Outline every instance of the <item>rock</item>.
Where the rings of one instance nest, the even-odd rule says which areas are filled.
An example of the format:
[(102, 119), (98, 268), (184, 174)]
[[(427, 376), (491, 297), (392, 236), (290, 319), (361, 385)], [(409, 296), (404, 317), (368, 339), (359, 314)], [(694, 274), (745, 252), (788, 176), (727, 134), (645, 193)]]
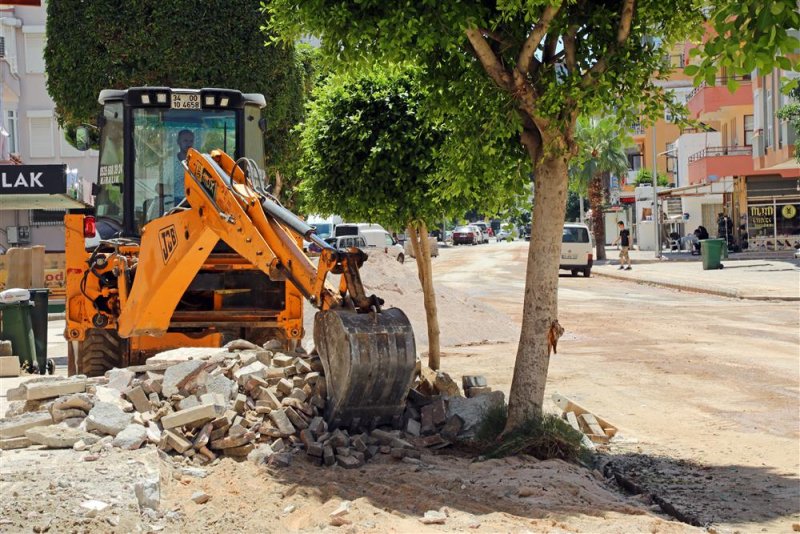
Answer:
[(222, 375), (216, 375), (206, 378), (205, 389), (206, 392), (220, 395), (226, 402), (234, 398), (238, 392), (238, 388), (235, 382), (234, 382)]
[(330, 517), (337, 517), (345, 515), (349, 513), (350, 509), (351, 502), (346, 500), (341, 502), (339, 506), (332, 512), (330, 513)]
[(162, 435), (161, 429), (159, 428), (158, 424), (153, 421), (149, 421), (147, 425), (146, 430), (147, 438), (150, 443), (157, 444), (160, 442)]
[(108, 380), (107, 386), (122, 393), (126, 392), (129, 388), (129, 386), (135, 375), (136, 374), (127, 369), (118, 369), (114, 368), (106, 372), (105, 375)]
[(12, 344), (10, 340), (0, 340), (0, 356), (5, 357), (13, 355), (13, 351)]
[(97, 513), (103, 510), (109, 506), (109, 504), (105, 502), (97, 500), (86, 500), (79, 505), (85, 510), (84, 515), (88, 517), (95, 517)]
[(204, 469), (192, 467), (183, 467), (178, 471), (184, 475), (197, 478), (206, 478), (209, 472)]
[(90, 431), (95, 430), (110, 435), (115, 436), (129, 425), (133, 417), (132, 414), (123, 412), (117, 405), (104, 402), (98, 402), (90, 411), (86, 420), (86, 429)]
[(287, 437), (293, 435), (296, 430), (283, 409), (271, 411), (269, 417), (283, 437)]
[(425, 512), (423, 517), (419, 519), (424, 524), (430, 525), (431, 524), (445, 524), (447, 517), (445, 513), (438, 511), (434, 510), (430, 510)]
[(262, 363), (258, 361), (255, 361), (250, 364), (240, 369), (234, 373), (234, 377), (240, 385), (244, 385), (250, 377), (265, 378), (267, 367)]
[(6, 439), (24, 436), (28, 429), (40, 426), (46, 426), (54, 423), (50, 414), (45, 412), (35, 412), (33, 413), (27, 413), (4, 420), (0, 421), (0, 438)]
[(447, 414), (448, 419), (456, 414), (463, 420), (464, 424), (460, 436), (472, 437), (475, 431), (482, 420), (485, 413), (491, 408), (498, 406), (502, 406), (504, 402), (504, 394), (500, 391), (495, 391), (488, 394), (470, 398), (452, 398), (448, 401)]
[(277, 383), (276, 388), (278, 392), (285, 396), (289, 396), (294, 388), (293, 382), (285, 378), (283, 378)]
[(344, 517), (338, 516), (334, 517), (329, 518), (329, 524), (332, 526), (338, 527), (350, 524), (352, 522), (351, 521)]
[(83, 441), (88, 444), (92, 444), (99, 440), (99, 437), (82, 430), (60, 425), (54, 425), (42, 427), (32, 428), (26, 431), (25, 435), (31, 442), (45, 446), (49, 448), (71, 448), (79, 441)]
[(294, 365), (294, 357), (281, 353), (275, 353), (272, 358), (271, 365), (274, 367), (288, 367)]
[(162, 396), (166, 398), (186, 390), (185, 388), (189, 385), (204, 372), (205, 362), (200, 360), (190, 360), (171, 366), (166, 369), (162, 383)]
[(449, 417), (440, 432), (441, 436), (445, 439), (450, 440), (455, 440), (461, 431), (464, 425), (464, 422), (459, 415), (454, 415)]
[(335, 464), (336, 460), (335, 455), (333, 449), (330, 445), (325, 445), (323, 448), (323, 461), (326, 466), (331, 466)]
[(354, 469), (362, 466), (363, 462), (358, 457), (351, 455), (346, 456), (336, 456), (337, 464), (346, 469)]
[(30, 447), (33, 443), (27, 437), (23, 436), (17, 436), (19, 437), (5, 438), (0, 438), (0, 450), (11, 450), (25, 448)]
[(528, 497), (536, 494), (537, 492), (534, 488), (530, 487), (523, 486), (518, 489), (518, 496), (521, 497)]
[(268, 465), (280, 467), (289, 467), (292, 462), (292, 457), (291, 453), (284, 452), (274, 454), (270, 457), (268, 461)]
[(86, 418), (87, 412), (79, 409), (67, 409), (63, 410), (54, 408), (51, 405), (50, 413), (54, 423), (60, 423), (68, 419), (80, 418), (81, 419)]
[(86, 412), (90, 411), (94, 404), (94, 400), (90, 395), (83, 393), (77, 393), (66, 396), (62, 396), (52, 402), (52, 408), (62, 410), (71, 409), (77, 409)]
[(420, 436), (421, 426), (420, 422), (414, 419), (408, 419), (406, 426), (406, 432), (416, 437)]
[(147, 412), (151, 410), (150, 402), (141, 386), (137, 386), (126, 391), (125, 396), (132, 402), (135, 409), (141, 413)]
[(485, 386), (487, 387), (474, 387), (466, 390), (466, 396), (470, 398), (491, 393), (492, 391), (491, 387)]
[(242, 339), (236, 339), (238, 340), (233, 340), (224, 345), (224, 348), (228, 349), (229, 352), (233, 352), (239, 350), (257, 350), (261, 348), (249, 341)]
[(85, 378), (78, 378), (74, 377), (67, 379), (53, 379), (26, 385), (26, 400), (34, 400), (58, 397), (74, 393), (80, 393), (85, 391), (87, 382)]
[(130, 424), (125, 429), (118, 433), (112, 443), (113, 446), (127, 450), (137, 450), (147, 439), (147, 431), (144, 426), (137, 424)]
[(97, 385), (95, 388), (95, 404), (98, 402), (103, 402), (113, 404), (119, 407), (123, 411), (127, 412), (133, 410), (133, 405), (129, 402), (121, 397), (121, 393), (112, 388)]
[(462, 378), (462, 387), (466, 393), (466, 391), (471, 388), (478, 387), (487, 387), (487, 381), (484, 376), (476, 375), (463, 375)]
[(210, 497), (209, 495), (201, 491), (197, 491), (192, 494), (191, 500), (197, 504), (203, 504), (209, 501)]
[(272, 448), (269, 444), (262, 444), (255, 448), (247, 455), (247, 459), (252, 462), (258, 465), (265, 463), (271, 456), (275, 453)]
[(160, 504), (160, 481), (158, 475), (154, 475), (143, 480), (137, 481), (134, 486), (135, 494), (141, 511), (147, 509), (158, 511)]
[(73, 450), (80, 452), (84, 451), (88, 448), (88, 444), (83, 440), (81, 439), (73, 444)]

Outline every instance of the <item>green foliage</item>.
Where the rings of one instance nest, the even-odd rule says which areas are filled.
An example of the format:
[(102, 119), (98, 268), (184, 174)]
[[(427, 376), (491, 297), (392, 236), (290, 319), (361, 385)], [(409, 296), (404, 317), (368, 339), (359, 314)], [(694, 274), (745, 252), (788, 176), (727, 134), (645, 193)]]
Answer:
[[(788, 126), (793, 129), (796, 137), (800, 131), (800, 101), (800, 87), (796, 87), (791, 93), (791, 97), (795, 100), (780, 109), (777, 114), (778, 118), (788, 122)], [(800, 162), (800, 143), (795, 143), (795, 156), (798, 162)]]
[(529, 454), (541, 460), (558, 459), (575, 462), (582, 458), (588, 452), (580, 445), (584, 436), (556, 415), (546, 414), (538, 418), (531, 418), (511, 432), (500, 436), (506, 427), (507, 413), (506, 405), (492, 407), (487, 410), (476, 432), (476, 442), (483, 455), (489, 458), (495, 458), (521, 454)]
[[(728, 88), (733, 92), (738, 85), (731, 75), (746, 75), (756, 71), (762, 75), (779, 68), (785, 71), (800, 71), (800, 64), (796, 56), (800, 43), (795, 33), (800, 27), (800, 11), (795, 0), (772, 0), (767, 3), (760, 0), (715, 0), (709, 3), (708, 20), (716, 34), (705, 42), (704, 46), (693, 50), (690, 54), (697, 59), (683, 70), (686, 74), (694, 77), (696, 86), (704, 82), (713, 86), (719, 73), (723, 68), (728, 77)], [(797, 85), (799, 79), (795, 78), (785, 88), (787, 92)]]
[(565, 215), (565, 221), (575, 221), (580, 220), (580, 207), (579, 194), (573, 191), (569, 191), (568, 194), (566, 210)]
[(260, 31), (261, 9), (258, 0), (156, 1), (119, 2), (110, 0), (59, 0), (47, 3), (47, 44), (45, 50), (48, 91), (55, 102), (59, 123), (69, 131), (82, 122), (94, 124), (99, 111), (97, 100), (100, 90), (108, 88), (123, 88), (148, 85), (192, 88), (203, 87), (224, 87), (265, 94), (267, 101), (265, 116), (268, 122), (266, 144), (269, 167), (281, 164), (291, 149), (287, 133), (302, 117), (304, 73), (298, 66), (293, 45), (264, 47), (266, 35)]
[[(652, 174), (651, 169), (643, 168), (638, 171), (634, 184), (638, 186), (643, 185), (652, 185)], [(660, 187), (664, 187), (668, 186), (670, 182), (668, 177), (662, 173), (658, 173), (657, 180), (657, 185)]]
[(585, 196), (587, 195), (589, 184), (593, 176), (599, 173), (610, 173), (616, 176), (624, 176), (628, 169), (628, 162), (625, 148), (634, 144), (626, 130), (611, 117), (605, 117), (599, 120), (587, 117), (580, 117), (577, 123), (575, 138), (578, 144), (578, 152), (570, 165), (570, 189)]

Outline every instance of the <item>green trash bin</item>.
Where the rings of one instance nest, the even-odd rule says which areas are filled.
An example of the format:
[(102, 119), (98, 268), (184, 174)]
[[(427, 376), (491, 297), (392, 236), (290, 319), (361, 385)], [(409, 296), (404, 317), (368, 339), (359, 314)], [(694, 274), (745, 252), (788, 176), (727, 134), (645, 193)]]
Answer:
[(27, 300), (0, 304), (0, 312), (2, 316), (2, 332), (0, 332), (0, 338), (11, 341), (13, 351), (19, 358), (21, 366), (32, 372), (34, 365), (38, 366), (36, 354), (36, 347), (31, 318), (32, 302)]
[(700, 241), (701, 247), (701, 253), (703, 270), (707, 270), (722, 269), (723, 267), (721, 260), (726, 243), (724, 239), (709, 239)]
[(53, 362), (48, 360), (47, 353), (48, 302), (49, 298), (49, 288), (29, 289), (33, 306), (31, 313), (31, 322), (34, 336), (37, 368), (40, 374), (44, 374), (48, 372), (52, 374), (54, 370)]

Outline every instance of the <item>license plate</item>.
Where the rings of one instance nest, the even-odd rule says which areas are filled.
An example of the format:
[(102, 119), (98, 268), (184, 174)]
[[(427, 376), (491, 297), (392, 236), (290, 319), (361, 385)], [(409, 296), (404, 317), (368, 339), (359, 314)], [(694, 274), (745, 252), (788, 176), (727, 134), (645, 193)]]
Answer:
[(563, 255), (562, 253), (561, 258), (564, 259), (577, 259), (577, 255)]
[(171, 109), (200, 110), (200, 94), (172, 93)]

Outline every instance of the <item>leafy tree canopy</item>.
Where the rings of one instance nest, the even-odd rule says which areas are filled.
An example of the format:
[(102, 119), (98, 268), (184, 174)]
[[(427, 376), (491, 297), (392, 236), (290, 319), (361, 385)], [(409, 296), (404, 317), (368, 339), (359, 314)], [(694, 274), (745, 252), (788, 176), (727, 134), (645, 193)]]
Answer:
[[(634, 184), (638, 186), (643, 185), (652, 185), (652, 174), (651, 169), (643, 168), (638, 171)], [(658, 173), (657, 178), (657, 185), (660, 187), (664, 187), (668, 186), (670, 182), (668, 177), (662, 173)]]
[(55, 102), (59, 123), (68, 130), (82, 123), (94, 123), (99, 111), (97, 100), (100, 90), (108, 88), (122, 89), (135, 86), (206, 87), (223, 87), (264, 94), (267, 100), (266, 116), (268, 123), (266, 145), (269, 165), (279, 165), (289, 149), (287, 132), (301, 119), (304, 76), (291, 45), (264, 47), (266, 36), (259, 29), (262, 22), (261, 8), (258, 0), (158, 1), (119, 2), (110, 0), (58, 0), (47, 3), (47, 43), (45, 51), (48, 91)]

